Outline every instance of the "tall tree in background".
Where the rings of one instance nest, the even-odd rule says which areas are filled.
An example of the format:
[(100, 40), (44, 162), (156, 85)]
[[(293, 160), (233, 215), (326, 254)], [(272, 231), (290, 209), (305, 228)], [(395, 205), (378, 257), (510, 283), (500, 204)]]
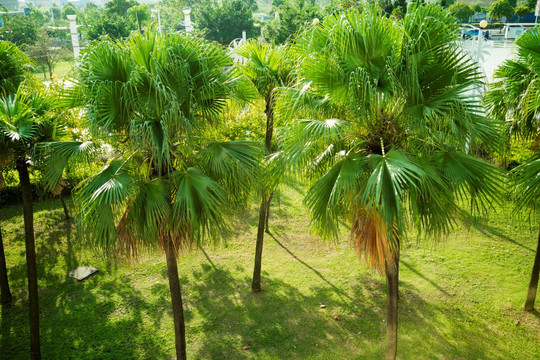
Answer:
[(257, 8), (256, 0), (223, 0), (218, 2), (217, 0), (203, 0), (194, 5), (194, 21), (197, 28), (203, 32), (206, 39), (227, 45), (236, 38), (240, 38), (245, 29), (248, 37), (252, 37), (256, 35), (256, 30), (254, 26), (253, 13)]
[(257, 292), (261, 291), (261, 276), (263, 244), (265, 231), (269, 233), (268, 224), (269, 211), (273, 195), (279, 180), (276, 175), (283, 172), (275, 173), (271, 171), (278, 155), (274, 153), (277, 147), (273, 144), (274, 126), (274, 111), (277, 88), (289, 85), (291, 78), (292, 66), (293, 62), (287, 56), (285, 47), (276, 47), (251, 40), (244, 43), (235, 51), (247, 60), (243, 63), (237, 63), (235, 69), (248, 78), (257, 89), (260, 97), (264, 99), (266, 119), (265, 144), (267, 159), (267, 168), (263, 175), (262, 195), (259, 216), (253, 277), (252, 282), (252, 291)]
[[(537, 28), (526, 32), (516, 40), (517, 54), (515, 60), (506, 60), (495, 72), (496, 81), (491, 84), (485, 98), (490, 114), (507, 124), (508, 135), (518, 139), (527, 139), (532, 140), (534, 155), (529, 161), (513, 170), (516, 181), (517, 210), (522, 210), (528, 208), (534, 208), (540, 204), (540, 85), (540, 34)], [(540, 268), (540, 230), (539, 228), (538, 242), (524, 307), (525, 311), (533, 311), (538, 287)]]
[(376, 7), (368, 6), (361, 12), (356, 10), (329, 16), (311, 31), (305, 33), (297, 40), (296, 51), (300, 54), (299, 83), (295, 88), (283, 91), (278, 98), (278, 111), (288, 118), (296, 119), (285, 133), (285, 150), (312, 183), (304, 199), (311, 211), (313, 228), (325, 237), (336, 238), (341, 221), (349, 222), (353, 241), (358, 252), (363, 254), (367, 263), (386, 275), (387, 304), (386, 360), (396, 359), (397, 345), (398, 289), (400, 252), (406, 231), (406, 218), (414, 219), (417, 232), (432, 236), (448, 233), (454, 224), (460, 199), (470, 198), (473, 210), (490, 205), (491, 197), (498, 192), (499, 171), (497, 167), (466, 154), (467, 141), (489, 147), (497, 137), (490, 120), (479, 115), (481, 111), (477, 101), (472, 101), (468, 92), (471, 86), (480, 86), (482, 77), (477, 67), (455, 43), (456, 24), (452, 16), (438, 6), (428, 5), (424, 7), (412, 7), (401, 23), (385, 17)]
[[(176, 354), (178, 359), (186, 359), (185, 329), (182, 297), (177, 268), (177, 258), (181, 249), (186, 249), (208, 238), (219, 237), (224, 227), (224, 219), (232, 201), (241, 199), (248, 193), (261, 156), (260, 144), (247, 141), (216, 142), (205, 136), (206, 127), (219, 123), (220, 113), (233, 93), (245, 99), (255, 97), (255, 91), (247, 80), (225, 72), (224, 67), (231, 65), (231, 59), (220, 47), (198, 38), (176, 34), (161, 36), (149, 31), (144, 36), (139, 34), (127, 40), (115, 42), (104, 40), (90, 47), (77, 72), (79, 86), (73, 89), (71, 100), (86, 108), (90, 131), (97, 134), (110, 134), (109, 143), (123, 146), (123, 152), (100, 172), (81, 184), (76, 193), (76, 199), (80, 205), (80, 217), (89, 241), (108, 253), (121, 251), (128, 256), (136, 256), (140, 247), (157, 245), (165, 251), (174, 322)], [(83, 144), (73, 142), (52, 146), (47, 179), (51, 185), (57, 184), (62, 174), (62, 166), (72, 154), (77, 154)]]

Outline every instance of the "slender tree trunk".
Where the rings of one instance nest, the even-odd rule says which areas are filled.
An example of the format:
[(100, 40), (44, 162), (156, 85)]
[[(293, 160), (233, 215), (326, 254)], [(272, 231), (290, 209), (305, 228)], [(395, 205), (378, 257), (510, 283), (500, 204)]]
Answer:
[(273, 94), (271, 93), (265, 100), (266, 104), (265, 111), (267, 119), (266, 127), (265, 140), (265, 145), (268, 153), (271, 153), (271, 149), (273, 133), (274, 119), (274, 112), (273, 108), (274, 106)]
[(273, 198), (274, 194), (274, 192), (272, 192), (269, 197), (268, 202), (267, 200), (267, 205), (265, 219), (265, 232), (269, 234), (270, 234), (269, 227), (269, 222), (270, 208), (271, 202)]
[[(268, 233), (268, 221), (267, 216), (272, 196), (271, 194), (267, 201), (266, 191), (264, 189), (259, 213), (258, 231), (257, 234), (255, 259), (252, 286), (252, 291), (257, 292), (261, 291), (261, 277), (262, 257), (264, 237), (265, 228)], [(273, 95), (269, 94), (265, 99), (266, 103), (265, 113), (267, 118), (265, 140), (266, 149), (268, 154), (271, 152), (271, 148), (273, 133)]]
[(177, 266), (176, 252), (170, 236), (166, 240), (165, 248), (167, 267), (173, 313), (175, 336), (175, 343), (177, 359), (180, 360), (187, 360), (186, 353), (185, 328), (182, 298)]
[(252, 291), (257, 292), (261, 291), (261, 275), (262, 259), (263, 245), (265, 225), (266, 212), (267, 206), (266, 196), (264, 194), (261, 202), (259, 214), (258, 232), (257, 233), (256, 248), (254, 268), (252, 284)]
[(524, 306), (525, 311), (533, 311), (538, 287), (539, 276), (540, 270), (540, 228), (539, 230), (538, 239), (537, 243), (537, 247), (532, 271), (526, 299)]
[(34, 233), (33, 218), (33, 202), (30, 182), (27, 164), (25, 160), (18, 160), (16, 164), (22, 191), (23, 205), (23, 212), (25, 232), (26, 255), (28, 283), (29, 303), (30, 342), (31, 348), (31, 360), (41, 359), (39, 324), (39, 311), (38, 294), (37, 271)]
[(67, 205), (64, 198), (62, 194), (62, 192), (61, 191), (59, 195), (61, 203), (63, 207), (65, 218), (67, 220), (71, 219), (68, 211)]
[(53, 71), (52, 66), (50, 62), (47, 62), (48, 67), (49, 71), (50, 79), (52, 80)]
[(395, 360), (397, 353), (397, 345), (398, 339), (397, 335), (398, 329), (398, 293), (399, 271), (399, 247), (394, 257), (395, 265), (385, 264), (387, 287), (387, 321), (386, 344), (386, 353), (385, 360)]
[(142, 34), (142, 30), (141, 23), (138, 16), (138, 14), (136, 11), (135, 15), (136, 13), (136, 18), (138, 26), (139, 33)]
[(4, 249), (2, 232), (0, 227), (0, 283), (1, 299), (1, 303), (5, 305), (12, 303), (12, 295), (10, 291), (8, 279), (7, 274), (7, 269), (5, 256)]

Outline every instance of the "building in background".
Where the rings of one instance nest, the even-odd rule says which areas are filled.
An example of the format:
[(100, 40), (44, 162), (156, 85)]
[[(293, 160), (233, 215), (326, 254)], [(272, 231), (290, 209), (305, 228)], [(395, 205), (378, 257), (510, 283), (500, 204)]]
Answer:
[(21, 8), (19, 2), (19, 0), (0, 0), (0, 4), (7, 8), (9, 11), (13, 11), (18, 10)]

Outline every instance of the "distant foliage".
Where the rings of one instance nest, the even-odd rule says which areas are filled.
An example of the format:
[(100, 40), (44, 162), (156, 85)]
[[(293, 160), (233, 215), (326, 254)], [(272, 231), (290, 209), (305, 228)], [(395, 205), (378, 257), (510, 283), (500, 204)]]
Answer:
[(195, 5), (193, 14), (195, 25), (199, 30), (203, 31), (205, 38), (212, 41), (216, 41), (222, 44), (228, 44), (236, 38), (240, 38), (244, 29), (247, 33), (248, 37), (252, 37), (256, 35), (257, 30), (254, 26), (253, 13), (257, 8), (256, 0), (223, 0), (219, 2), (216, 0), (203, 0)]
[(269, 40), (279, 44), (285, 43), (289, 37), (296, 33), (307, 25), (312, 24), (313, 20), (316, 18), (322, 19), (323, 16), (321, 8), (313, 1), (305, 0), (283, 0), (278, 7), (275, 3), (274, 5), (279, 17), (266, 24), (263, 30), (264, 37)]
[(470, 17), (474, 14), (474, 10), (470, 5), (466, 4), (463, 2), (457, 2), (451, 5), (450, 5), (448, 9), (453, 16), (460, 20), (465, 21), (469, 20)]
[(530, 11), (529, 7), (525, 5), (521, 5), (517, 7), (516, 6), (514, 13), (520, 18), (528, 14)]
[(510, 3), (509, 0), (496, 0), (490, 7), (488, 11), (488, 14), (490, 18), (499, 19), (504, 16), (508, 18), (512, 17), (514, 13), (514, 9)]
[(0, 29), (0, 40), (9, 41), (18, 45), (29, 44), (33, 44), (36, 38), (36, 34), (38, 27), (34, 21), (28, 17), (16, 15), (1, 16), (5, 24)]

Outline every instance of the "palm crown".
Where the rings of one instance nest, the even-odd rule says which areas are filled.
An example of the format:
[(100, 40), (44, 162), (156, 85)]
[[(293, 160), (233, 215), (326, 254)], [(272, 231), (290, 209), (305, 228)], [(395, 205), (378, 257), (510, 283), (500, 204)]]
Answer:
[(365, 250), (369, 262), (379, 268), (392, 258), (389, 253), (397, 248), (399, 236), (404, 230), (405, 213), (409, 210), (419, 229), (432, 233), (448, 231), (453, 221), (452, 211), (456, 206), (456, 195), (479, 195), (484, 198), (496, 189), (485, 180), (495, 177), (496, 169), (488, 164), (462, 153), (468, 139), (490, 147), (495, 134), (488, 120), (478, 114), (478, 103), (464, 93), (470, 86), (479, 86), (480, 76), (477, 68), (453, 41), (454, 20), (435, 6), (414, 8), (400, 24), (381, 15), (378, 10), (368, 7), (362, 12), (355, 11), (329, 16), (319, 25), (299, 38), (295, 50), (300, 55), (299, 84), (295, 88), (283, 91), (280, 98), (280, 111), (291, 117), (296, 112), (316, 120), (299, 120), (284, 132), (289, 153), (294, 161), (305, 170), (314, 183), (305, 199), (313, 214), (313, 223), (320, 232), (328, 236), (336, 236), (340, 214), (350, 214), (353, 219), (353, 234), (360, 249)]
[[(67, 98), (75, 103), (86, 104), (88, 125), (94, 133), (106, 134), (110, 142), (117, 146), (121, 155), (100, 172), (78, 188), (78, 195), (83, 205), (81, 215), (93, 239), (106, 248), (121, 245), (129, 254), (136, 251), (138, 244), (163, 240), (163, 236), (172, 236), (177, 247), (216, 232), (222, 224), (223, 204), (229, 196), (240, 198), (246, 191), (260, 152), (257, 144), (245, 141), (226, 142), (222, 143), (205, 138), (204, 128), (216, 123), (227, 98), (233, 95), (244, 98), (254, 93), (245, 79), (226, 74), (222, 69), (232, 61), (222, 50), (199, 39), (180, 35), (157, 36), (150, 33), (145, 36), (138, 35), (124, 42), (104, 41), (97, 43), (85, 54), (81, 66), (77, 69), (78, 87)], [(81, 144), (69, 144), (70, 149), (80, 148)]]

